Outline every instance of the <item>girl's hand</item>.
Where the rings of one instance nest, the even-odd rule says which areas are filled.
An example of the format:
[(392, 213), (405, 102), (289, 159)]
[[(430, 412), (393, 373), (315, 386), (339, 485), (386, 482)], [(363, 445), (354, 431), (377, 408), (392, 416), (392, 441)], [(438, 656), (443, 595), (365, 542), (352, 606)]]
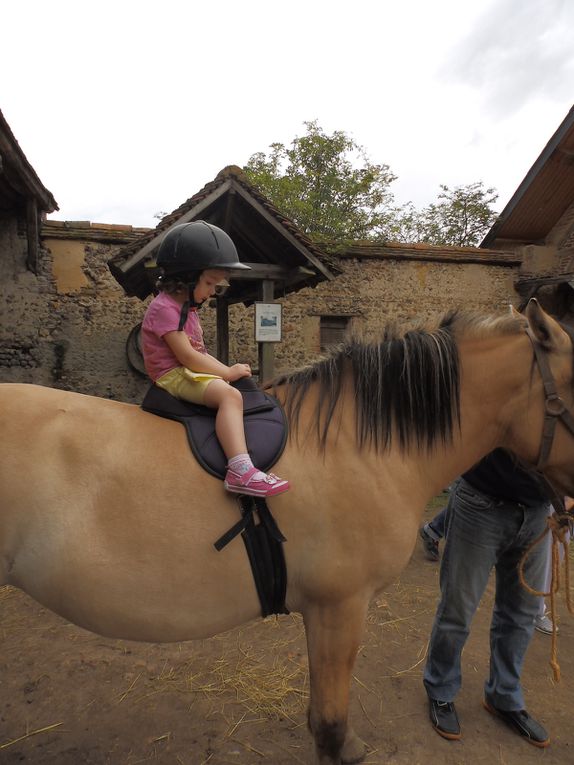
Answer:
[(250, 365), (241, 363), (237, 363), (229, 367), (229, 372), (227, 376), (227, 381), (232, 382), (241, 378), (251, 376), (251, 370)]

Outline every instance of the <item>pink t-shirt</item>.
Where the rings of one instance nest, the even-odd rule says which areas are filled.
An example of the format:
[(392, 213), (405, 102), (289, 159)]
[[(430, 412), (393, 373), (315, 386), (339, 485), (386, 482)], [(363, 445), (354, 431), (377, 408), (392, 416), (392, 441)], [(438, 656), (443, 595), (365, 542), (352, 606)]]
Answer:
[[(145, 367), (148, 374), (154, 382), (169, 371), (182, 365), (163, 338), (166, 333), (178, 330), (180, 318), (181, 306), (169, 293), (160, 292), (150, 303), (143, 320), (140, 334), (141, 346)], [(183, 330), (187, 335), (193, 348), (202, 353), (206, 353), (203, 337), (203, 333), (196, 308), (191, 308)]]

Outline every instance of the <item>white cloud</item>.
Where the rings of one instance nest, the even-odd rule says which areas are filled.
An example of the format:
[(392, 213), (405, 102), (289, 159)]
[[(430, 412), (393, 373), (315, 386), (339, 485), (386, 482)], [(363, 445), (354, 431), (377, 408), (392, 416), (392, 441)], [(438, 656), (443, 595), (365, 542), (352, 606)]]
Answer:
[(207, 183), (227, 164), (244, 164), (250, 155), (276, 141), (287, 144), (305, 132), (303, 122), (316, 119), (326, 132), (342, 130), (352, 135), (375, 163), (388, 163), (400, 179), (392, 186), (400, 203), (411, 199), (420, 207), (435, 197), (440, 183), (460, 185), (480, 180), (499, 189), (502, 203), (509, 197), (570, 107), (574, 27), (572, 4), (555, 0), (468, 0), (406, 0), (402, 3), (361, 0), (345, 5), (327, 1), (220, 0), (217, 4), (190, 3), (186, 0), (134, 0), (89, 2), (22, 0), (3, 9), (4, 34), (0, 54), (0, 106), (28, 158), (62, 207), (57, 218), (155, 226), (154, 212), (173, 209)]
[(532, 99), (561, 100), (571, 97), (574, 78), (574, 4), (566, 0), (502, 0), (488, 8), (471, 32), (458, 42), (443, 72), (450, 78), (475, 88), (485, 108), (496, 118), (502, 118), (517, 111)]

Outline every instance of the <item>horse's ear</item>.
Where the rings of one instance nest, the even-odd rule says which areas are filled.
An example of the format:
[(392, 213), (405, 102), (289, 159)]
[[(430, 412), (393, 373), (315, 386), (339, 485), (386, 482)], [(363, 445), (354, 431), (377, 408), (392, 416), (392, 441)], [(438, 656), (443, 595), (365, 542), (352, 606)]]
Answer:
[(509, 312), (512, 317), (519, 322), (522, 327), (526, 330), (529, 325), (529, 323), (525, 315), (518, 310), (511, 304), (509, 304)]
[(525, 317), (524, 317), (522, 313), (515, 308), (512, 304), (509, 304), (509, 313), (516, 319), (520, 319), (526, 323)]
[(531, 298), (528, 303), (524, 312), (531, 330), (538, 341), (546, 350), (556, 350), (562, 346), (565, 338), (565, 334), (556, 321), (548, 314), (543, 310), (539, 303), (535, 298)]

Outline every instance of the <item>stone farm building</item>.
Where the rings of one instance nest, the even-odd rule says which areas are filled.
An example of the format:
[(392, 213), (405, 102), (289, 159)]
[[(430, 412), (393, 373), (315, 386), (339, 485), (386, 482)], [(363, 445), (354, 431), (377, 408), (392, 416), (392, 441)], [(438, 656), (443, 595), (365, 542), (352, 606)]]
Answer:
[(263, 359), (254, 338), (254, 301), (278, 301), (282, 306), (282, 341), (274, 346), (273, 370), (282, 371), (309, 362), (351, 328), (373, 336), (389, 321), (432, 320), (450, 308), (459, 306), (484, 312), (502, 312), (510, 303), (517, 306), (534, 294), (560, 318), (574, 318), (574, 113), (572, 109), (544, 148), (479, 248), (463, 248), (357, 242), (345, 247), (335, 243), (313, 243), (252, 186), (239, 168), (230, 165), (151, 230), (119, 225), (45, 219), (58, 209), (56, 200), (39, 179), (0, 111), (0, 265), (2, 292), (0, 307), (0, 382), (30, 382), (139, 403), (147, 385), (138, 348), (138, 327), (152, 291), (154, 272), (150, 266), (162, 234), (173, 224), (202, 218), (225, 228), (236, 242), (241, 260), (255, 266), (249, 280), (232, 284), (222, 304), (201, 309), (207, 344), (233, 361), (246, 361), (256, 367)]

